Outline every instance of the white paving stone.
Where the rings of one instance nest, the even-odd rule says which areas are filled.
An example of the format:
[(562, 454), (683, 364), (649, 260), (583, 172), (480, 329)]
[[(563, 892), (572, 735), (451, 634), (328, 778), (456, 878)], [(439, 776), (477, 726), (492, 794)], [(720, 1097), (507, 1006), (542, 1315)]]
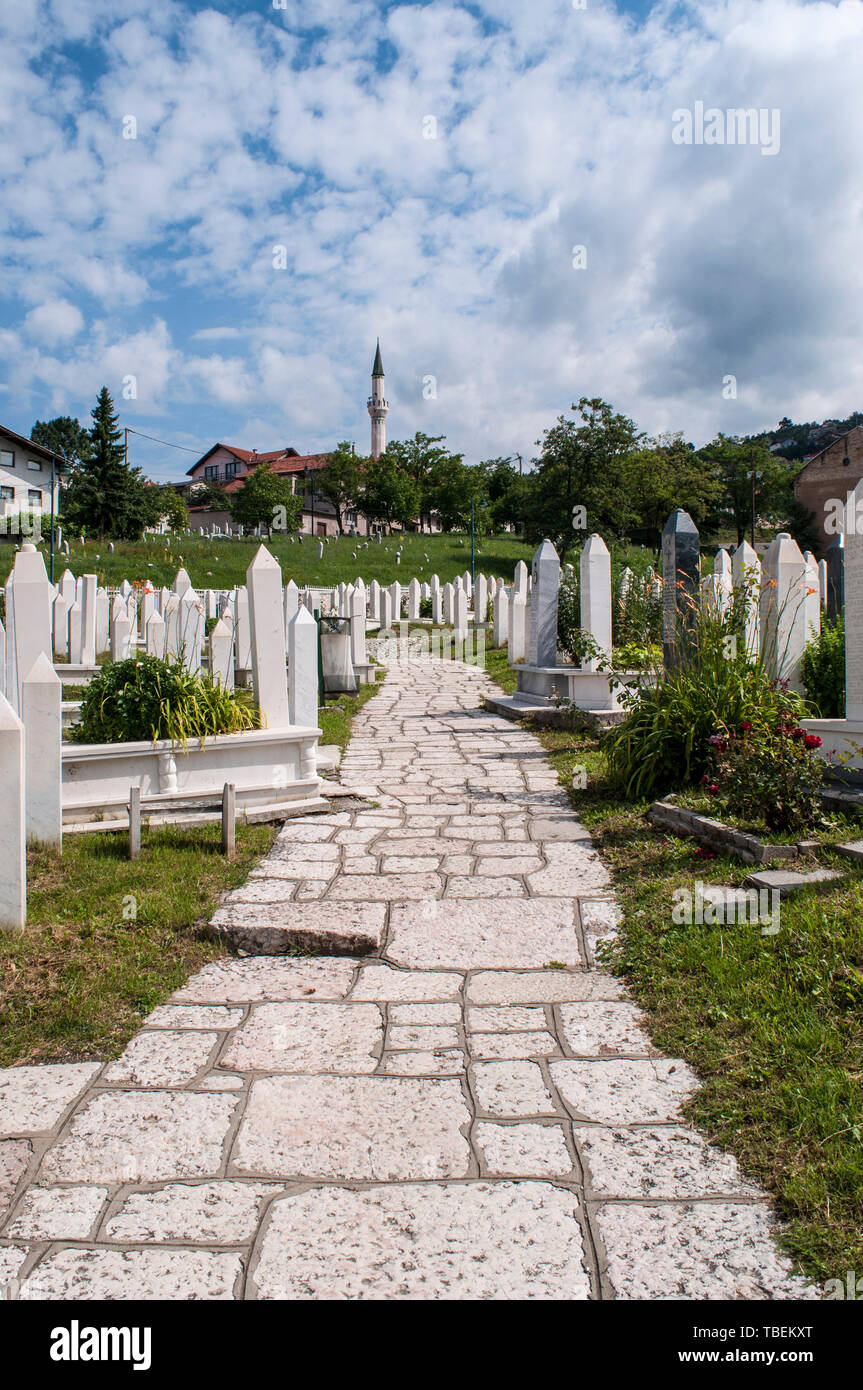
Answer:
[(779, 1255), (772, 1239), (774, 1228), (767, 1208), (764, 1204), (706, 1203), (686, 1204), (608, 1204), (599, 1208), (595, 1220), (608, 1257), (608, 1278), (618, 1298), (669, 1300), (737, 1299), (741, 1300), (795, 1299), (814, 1295), (800, 1279), (790, 1278), (790, 1263)]
[(107, 1188), (78, 1185), (67, 1187), (30, 1187), (24, 1196), (17, 1215), (6, 1233), (9, 1237), (41, 1241), (83, 1240), (89, 1237), (108, 1197)]
[(572, 1161), (561, 1126), (557, 1124), (542, 1125), (531, 1123), (506, 1125), (480, 1121), (475, 1125), (473, 1133), (474, 1141), (482, 1156), (485, 1169), (489, 1174), (505, 1176), (549, 1177), (566, 1176), (572, 1172)]
[(469, 1165), (469, 1147), (464, 1133), (471, 1117), (456, 1080), (399, 1079), (387, 1077), (279, 1076), (254, 1081), (232, 1156), (236, 1173), (265, 1176), (278, 1175), (387, 1181), (402, 1179), (465, 1176)]
[(242, 1267), (239, 1254), (175, 1249), (125, 1251), (94, 1249), (68, 1249), (46, 1256), (22, 1285), (21, 1299), (34, 1300), (228, 1300), (233, 1298)]
[(25, 1066), (0, 1070), (0, 1137), (33, 1134), (52, 1130), (68, 1108), (93, 1080), (101, 1068), (98, 1062), (37, 1066)]
[(227, 1180), (196, 1184), (170, 1184), (155, 1191), (134, 1193), (125, 1200), (120, 1210), (105, 1224), (104, 1239), (119, 1242), (193, 1241), (198, 1243), (237, 1244), (250, 1240), (256, 1230), (262, 1207), (267, 1198), (284, 1190), (279, 1184), (258, 1184)]
[(448, 1300), (587, 1299), (590, 1286), (584, 1264), (576, 1198), (568, 1191), (543, 1182), (502, 1183), (477, 1182), (469, 1185), (407, 1184), (358, 1192), (342, 1188), (322, 1188), (275, 1201), (253, 1278), (260, 1297), (269, 1299), (348, 1298)]
[(664, 1060), (552, 1061), (550, 1065), (552, 1080), (573, 1116), (601, 1123), (617, 1125), (679, 1119), (681, 1105), (698, 1087), (692, 1071), (683, 1063)]
[(223, 1065), (241, 1072), (317, 1072), (349, 1073), (372, 1072), (376, 1067), (383, 1036), (382, 1014), (375, 1004), (298, 1002), (258, 1004), (252, 1008), (249, 1020), (236, 1031), (222, 1060)]

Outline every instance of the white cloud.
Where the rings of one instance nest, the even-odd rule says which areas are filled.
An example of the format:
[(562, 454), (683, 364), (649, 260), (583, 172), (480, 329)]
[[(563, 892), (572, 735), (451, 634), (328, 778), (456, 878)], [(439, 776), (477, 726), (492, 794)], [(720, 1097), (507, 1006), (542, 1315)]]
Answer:
[[(843, 414), (863, 401), (863, 370), (856, 347), (863, 295), (859, 258), (858, 144), (863, 101), (857, 68), (863, 18), (860, 0), (710, 0), (697, 5), (656, 4), (642, 25), (598, 1), (578, 12), (565, 0), (538, 8), (513, 0), (378, 7), (369, 0), (327, 0), (315, 6), (315, 37), (309, 38), (306, 6), (229, 15), (174, 3), (117, 5), (91, 0), (72, 6), (31, 2), (7, 9), (1, 118), (10, 124), (0, 161), (6, 280), (18, 302), (9, 373), (23, 431), (50, 403), (84, 412), (104, 379), (118, 395), (124, 374), (139, 377), (138, 398), (121, 409), (204, 441), (255, 426), (255, 444), (321, 449), (343, 436), (368, 439), (365, 399), (375, 336), (382, 338), (392, 434), (443, 433), (470, 458), (517, 451), (529, 456), (539, 432), (581, 394), (601, 394), (651, 430), (679, 427), (700, 442), (717, 431), (759, 428), (780, 418)], [(696, 102), (781, 109), (782, 151), (772, 160), (747, 147), (675, 146), (670, 139), (672, 111)], [(89, 43), (101, 66), (95, 78), (58, 47), (66, 37)], [(739, 400), (722, 400), (722, 377), (738, 376)], [(438, 377), (437, 401), (423, 400), (422, 377)], [(438, 139), (422, 139), (423, 116), (438, 119)], [(571, 266), (576, 243), (587, 246), (587, 270)], [(272, 248), (287, 248), (288, 270), (273, 269)], [(126, 114), (136, 115), (137, 140), (121, 136)]]
[(24, 320), (24, 331), (30, 337), (41, 343), (64, 343), (79, 335), (84, 325), (83, 315), (75, 305), (64, 299), (45, 300), (28, 312)]

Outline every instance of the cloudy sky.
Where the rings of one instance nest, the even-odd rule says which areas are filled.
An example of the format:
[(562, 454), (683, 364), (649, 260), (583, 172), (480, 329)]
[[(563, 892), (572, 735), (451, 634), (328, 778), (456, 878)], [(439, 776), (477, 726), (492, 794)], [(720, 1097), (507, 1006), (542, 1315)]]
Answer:
[[(264, 450), (288, 444), (311, 453), (349, 437), (367, 451), (369, 371), (378, 334), (386, 367), (390, 437), (441, 433), (470, 460), (517, 452), (531, 458), (539, 434), (580, 395), (601, 395), (651, 433), (678, 428), (699, 445), (711, 437), (863, 408), (861, 182), (863, 0), (701, 0), (699, 4), (612, 0), (378, 0), (225, 0), (211, 5), (150, 0), (17, 0), (2, 7), (0, 421), (27, 435), (36, 417), (87, 414), (102, 383), (114, 393), (124, 425), (199, 452), (218, 439)], [(676, 143), (674, 113), (700, 104), (709, 109), (754, 108), (779, 125), (779, 148), (764, 154), (765, 143)], [(193, 455), (133, 437), (132, 457), (154, 477), (181, 477)]]

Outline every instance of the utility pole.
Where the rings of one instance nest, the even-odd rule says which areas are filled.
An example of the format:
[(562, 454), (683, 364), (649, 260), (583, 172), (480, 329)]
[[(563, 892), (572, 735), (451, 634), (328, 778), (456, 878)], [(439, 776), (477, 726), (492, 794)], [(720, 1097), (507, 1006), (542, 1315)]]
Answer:
[(124, 428), (124, 464), (128, 467), (128, 438), (129, 430), (128, 428)]
[(516, 455), (519, 463), (519, 475), (522, 476), (523, 469), (522, 468), (522, 455), (518, 452)]

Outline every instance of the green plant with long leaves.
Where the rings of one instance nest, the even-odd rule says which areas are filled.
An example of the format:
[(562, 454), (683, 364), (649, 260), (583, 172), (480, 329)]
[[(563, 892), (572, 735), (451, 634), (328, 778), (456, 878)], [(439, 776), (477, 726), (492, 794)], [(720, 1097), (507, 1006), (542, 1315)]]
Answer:
[(845, 713), (845, 630), (844, 615), (840, 614), (832, 622), (825, 619), (822, 623), (820, 634), (807, 644), (801, 668), (801, 674), (807, 697), (822, 718), (842, 718)]
[(107, 664), (85, 689), (78, 723), (69, 730), (72, 741), (84, 743), (102, 742), (113, 743), (168, 739), (184, 748), (189, 741), (220, 734), (235, 733), (260, 727), (260, 717), (249, 691), (227, 689), (204, 674), (191, 672), (178, 662), (166, 662), (150, 654)]
[(786, 717), (798, 719), (806, 712), (803, 700), (774, 678), (766, 665), (746, 649), (745, 624), (753, 590), (745, 583), (734, 589), (726, 606), (706, 601), (681, 591), (674, 640), (676, 660), (671, 669), (656, 668), (619, 696), (627, 709), (625, 720), (607, 735), (606, 750), (611, 780), (631, 799), (646, 798), (697, 783), (705, 772), (711, 735), (727, 735), (746, 724), (753, 730), (766, 732)]

